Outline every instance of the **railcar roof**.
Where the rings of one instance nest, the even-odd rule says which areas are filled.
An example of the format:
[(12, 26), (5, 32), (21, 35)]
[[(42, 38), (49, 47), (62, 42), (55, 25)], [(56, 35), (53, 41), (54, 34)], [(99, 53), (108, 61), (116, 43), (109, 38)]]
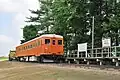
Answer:
[[(51, 37), (59, 38), (63, 38), (63, 36), (54, 34), (46, 34), (42, 35), (38, 37), (26, 42), (22, 44), (21, 45), (23, 45), (27, 43), (35, 40), (41, 38), (45, 37), (49, 37), (53, 38)], [(17, 47), (18, 47), (18, 46), (17, 45)], [(20, 46), (20, 45), (19, 45), (19, 46)]]
[(47, 34), (39, 36), (42, 37), (54, 37), (59, 38), (63, 38), (63, 36), (52, 34)]

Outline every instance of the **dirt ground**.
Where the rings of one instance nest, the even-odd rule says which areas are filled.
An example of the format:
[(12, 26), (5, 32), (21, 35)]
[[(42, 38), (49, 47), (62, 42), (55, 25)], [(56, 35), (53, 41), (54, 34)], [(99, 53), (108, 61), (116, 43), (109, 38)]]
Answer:
[(120, 80), (120, 72), (112, 71), (106, 71), (94, 69), (95, 70), (91, 69), (87, 69), (77, 68), (67, 67), (69, 66), (63, 67), (47, 64), (31, 63), (18, 62), (14, 62), (4, 61), (5, 62), (0, 62), (0, 80)]

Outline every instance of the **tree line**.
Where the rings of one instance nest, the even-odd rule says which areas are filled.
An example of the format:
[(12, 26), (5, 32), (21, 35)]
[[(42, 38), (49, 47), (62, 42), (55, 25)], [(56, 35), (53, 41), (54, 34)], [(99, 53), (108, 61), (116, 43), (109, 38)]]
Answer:
[(102, 38), (111, 38), (112, 44), (112, 45), (117, 46), (120, 44), (120, 37), (119, 39), (120, 33), (120, 1), (118, 0), (38, 0), (39, 2), (39, 9), (35, 10), (29, 10), (31, 13), (36, 15), (36, 17), (32, 16), (27, 17), (27, 21), (25, 21), (31, 24), (32, 25), (26, 25), (23, 29), (23, 36), (25, 40), (21, 40), (21, 43), (23, 43), (34, 38), (38, 36), (38, 31), (42, 31), (43, 33), (41, 34), (56, 34), (64, 36), (65, 51), (66, 50), (73, 50), (77, 49), (77, 44), (86, 42), (88, 43), (88, 47), (91, 48), (92, 36), (92, 19), (93, 15), (95, 17), (94, 20), (95, 21), (94, 26), (95, 24), (94, 31), (94, 47), (101, 47), (102, 43)]

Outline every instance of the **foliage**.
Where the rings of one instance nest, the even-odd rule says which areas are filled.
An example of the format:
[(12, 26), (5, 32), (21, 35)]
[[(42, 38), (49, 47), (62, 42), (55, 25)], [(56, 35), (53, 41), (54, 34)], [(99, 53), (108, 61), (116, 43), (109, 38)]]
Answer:
[(33, 14), (36, 14), (38, 16), (36, 17), (29, 16), (31, 17), (27, 18), (29, 20), (26, 22), (34, 22), (40, 25), (37, 25), (40, 27), (37, 29), (45, 31), (45, 33), (49, 33), (50, 26), (54, 25), (53, 24), (53, 20), (52, 16), (51, 12), (52, 13), (51, 9), (52, 1), (54, 0), (39, 0), (40, 8), (38, 10), (34, 11), (35, 10), (31, 10), (29, 11)]
[(37, 36), (37, 32), (38, 32), (36, 27), (33, 25), (26, 25), (23, 29), (23, 35), (24, 37), (22, 38), (26, 39), (22, 42), (24, 42), (28, 41), (36, 37)]
[[(88, 42), (89, 45), (87, 46), (91, 47), (92, 25), (92, 16), (96, 17), (95, 18), (95, 31), (94, 35), (95, 47), (101, 47), (101, 42), (103, 37), (110, 37), (112, 40), (112, 44), (113, 42), (116, 46), (117, 45), (119, 44), (119, 40), (120, 26), (119, 28), (120, 22), (120, 2), (119, 2), (116, 0), (39, 0), (40, 7), (38, 10), (34, 11), (35, 10), (30, 10), (31, 13), (37, 15), (37, 17), (30, 16), (27, 22), (33, 22), (38, 26), (34, 26), (38, 32), (38, 30), (42, 30), (46, 31), (43, 33), (51, 33), (58, 34), (64, 36), (64, 41), (66, 51), (67, 50), (72, 50), (77, 49), (77, 44), (80, 43)], [(27, 35), (28, 35), (29, 29), (28, 32), (26, 32), (26, 36), (24, 35), (25, 40), (29, 40), (30, 39)], [(32, 34), (34, 35), (38, 33), (33, 30), (31, 30), (30, 34)]]

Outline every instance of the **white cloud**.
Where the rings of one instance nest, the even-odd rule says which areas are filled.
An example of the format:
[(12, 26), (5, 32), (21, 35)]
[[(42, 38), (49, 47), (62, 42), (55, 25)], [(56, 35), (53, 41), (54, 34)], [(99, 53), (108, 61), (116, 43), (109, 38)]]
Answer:
[(0, 43), (10, 43), (14, 41), (12, 38), (4, 35), (0, 35)]
[[(12, 37), (9, 37), (5, 35), (0, 35), (0, 56), (4, 56), (2, 55), (7, 56), (10, 49), (15, 49), (15, 45), (14, 40)], [(4, 54), (3, 55), (3, 53), (4, 53)]]
[(38, 7), (38, 0), (0, 0), (0, 12), (13, 12), (11, 13), (16, 12), (17, 13), (21, 12), (25, 12), (26, 13), (25, 9), (26, 10), (31, 9), (37, 9)]
[(4, 32), (10, 34), (8, 35), (4, 34), (0, 34), (0, 56), (3, 55), (7, 55), (9, 50), (13, 48), (15, 48), (16, 44), (17, 46), (18, 44), (22, 38), (22, 29), (20, 29), (24, 27), (26, 23), (25, 24), (26, 16), (27, 18), (30, 14), (29, 10), (27, 9), (35, 10), (39, 7), (38, 0), (0, 0), (0, 13), (2, 12), (7, 13), (11, 13), (9, 14), (13, 13), (14, 15), (11, 21), (9, 22), (13, 21), (12, 22), (11, 24), (13, 25), (8, 25), (9, 27), (9, 31)]

